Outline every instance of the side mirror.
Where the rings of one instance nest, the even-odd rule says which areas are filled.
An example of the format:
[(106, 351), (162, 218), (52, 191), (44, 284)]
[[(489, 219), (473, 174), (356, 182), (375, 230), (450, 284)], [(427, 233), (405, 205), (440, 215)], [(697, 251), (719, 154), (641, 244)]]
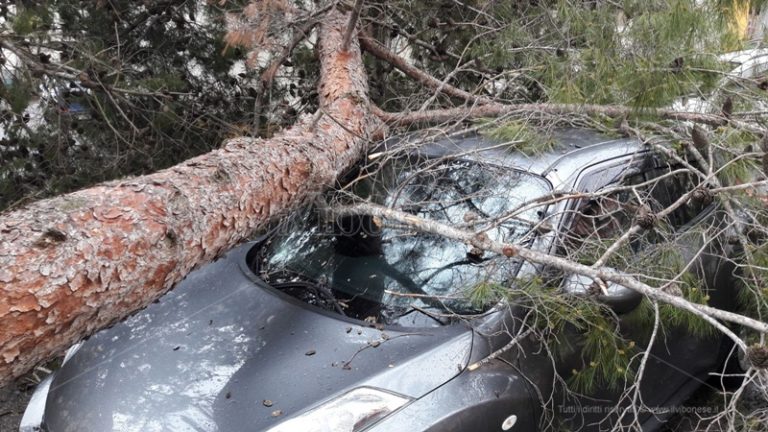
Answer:
[[(607, 295), (601, 293), (597, 296), (597, 300), (609, 306), (616, 314), (622, 314), (627, 313), (633, 310), (639, 305), (642, 300), (642, 295), (638, 292), (612, 282), (606, 282), (607, 288)], [(589, 277), (577, 274), (571, 274), (565, 278), (563, 286), (564, 291), (570, 294), (579, 295), (586, 295), (590, 292), (594, 281)]]

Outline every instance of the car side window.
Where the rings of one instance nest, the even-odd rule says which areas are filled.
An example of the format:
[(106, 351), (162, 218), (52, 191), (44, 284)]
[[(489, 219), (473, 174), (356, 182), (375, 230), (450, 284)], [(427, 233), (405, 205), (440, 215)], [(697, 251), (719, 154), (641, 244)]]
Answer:
[(639, 197), (637, 193), (630, 188), (634, 185), (643, 183), (645, 179), (642, 173), (631, 174), (624, 172), (618, 183), (609, 184), (602, 190), (623, 186), (627, 188), (579, 201), (574, 207), (574, 212), (568, 232), (571, 246), (579, 246), (587, 241), (594, 242), (601, 242), (618, 237), (625, 231), (630, 228), (640, 207)]
[(583, 201), (577, 208), (571, 227), (571, 231), (576, 237), (583, 238), (594, 235), (600, 238), (609, 238), (618, 234), (630, 225), (631, 219), (628, 214), (626, 206), (623, 199), (622, 194), (616, 193), (592, 199)]
[[(641, 172), (633, 172), (625, 166), (623, 171), (611, 182), (605, 185), (602, 190), (617, 188), (619, 190), (602, 195), (598, 194), (595, 198), (581, 200), (575, 205), (568, 232), (570, 246), (580, 246), (588, 240), (601, 242), (618, 237), (647, 213), (657, 213), (673, 204), (686, 193), (699, 186), (697, 177), (688, 171), (678, 172), (680, 167), (668, 166), (646, 169)], [(671, 229), (677, 230), (689, 223), (705, 210), (709, 203), (699, 200), (689, 199), (669, 214), (665, 221)], [(645, 232), (644, 241), (654, 242), (656, 235), (652, 232)], [(606, 170), (599, 170), (594, 175), (604, 178)], [(586, 176), (583, 182), (590, 183), (590, 176)]]
[[(683, 195), (700, 186), (697, 176), (689, 172), (682, 172), (672, 173), (681, 167), (668, 166), (649, 170), (646, 174), (647, 180), (659, 179), (650, 185), (650, 193), (657, 208), (653, 208), (655, 213), (672, 205)], [(708, 207), (710, 203), (705, 200), (689, 199), (667, 216), (667, 221), (672, 228), (676, 230), (690, 223)]]

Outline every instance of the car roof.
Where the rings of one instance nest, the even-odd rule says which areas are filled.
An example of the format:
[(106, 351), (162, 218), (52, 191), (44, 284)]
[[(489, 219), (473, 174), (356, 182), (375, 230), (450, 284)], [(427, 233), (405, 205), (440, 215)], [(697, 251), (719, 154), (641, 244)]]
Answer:
[(599, 162), (633, 154), (644, 148), (639, 140), (631, 138), (612, 138), (589, 129), (563, 128), (552, 130), (554, 145), (550, 150), (534, 154), (526, 154), (515, 150), (503, 141), (489, 138), (475, 133), (449, 138), (445, 138), (426, 143), (419, 148), (418, 152), (430, 158), (452, 156), (524, 170), (548, 178), (555, 189), (570, 186), (575, 177), (585, 168)]

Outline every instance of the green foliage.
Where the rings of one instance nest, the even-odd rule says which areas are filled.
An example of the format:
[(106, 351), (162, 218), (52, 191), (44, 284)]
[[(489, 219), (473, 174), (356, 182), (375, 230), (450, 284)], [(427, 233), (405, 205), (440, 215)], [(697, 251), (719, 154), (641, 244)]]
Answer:
[(621, 333), (614, 315), (603, 305), (586, 297), (565, 295), (559, 289), (549, 286), (538, 278), (515, 281), (513, 290), (507, 292), (507, 300), (528, 306), (533, 314), (530, 324), (542, 334), (547, 335), (544, 342), (550, 345), (550, 350), (568, 363), (572, 363), (574, 357), (580, 359), (579, 366), (569, 371), (568, 382), (572, 389), (587, 393), (599, 387), (619, 388), (627, 380), (632, 378), (634, 371), (631, 359), (637, 348), (635, 342), (626, 339)]
[(617, 324), (607, 319), (605, 314), (599, 314), (594, 312), (585, 317), (593, 320), (584, 333), (584, 339), (582, 351), (585, 358), (585, 365), (581, 370), (575, 369), (571, 371), (570, 384), (576, 391), (590, 392), (596, 387), (605, 385), (609, 388), (617, 389), (634, 377), (635, 371), (629, 357), (637, 348), (633, 341), (626, 341), (619, 335)]
[(487, 306), (497, 302), (505, 296), (506, 288), (501, 285), (494, 283), (484, 282), (476, 285), (469, 290), (467, 297), (473, 307), (479, 310), (483, 310), (487, 309)]
[(42, 5), (31, 5), (17, 4), (18, 10), (11, 23), (11, 27), (14, 33), (21, 35), (25, 35), (42, 30), (46, 30), (51, 27), (52, 17), (49, 9)]
[(179, 74), (164, 73), (152, 76), (138, 82), (138, 85), (154, 92), (161, 91), (181, 92), (187, 90), (188, 84)]
[(718, 179), (725, 185), (733, 185), (743, 183), (753, 178), (755, 173), (759, 171), (759, 165), (754, 159), (748, 158), (736, 158), (728, 161), (718, 170), (717, 175)]
[[(673, 239), (671, 233), (663, 233), (664, 226), (659, 226), (654, 236), (656, 241), (641, 244), (636, 242), (633, 246), (636, 250), (629, 248), (619, 251), (608, 261), (607, 265), (635, 275), (640, 281), (652, 286), (658, 286), (662, 288), (673, 287), (679, 290), (683, 297), (694, 303), (707, 304), (709, 300), (708, 293), (701, 287), (702, 281), (693, 273), (693, 269), (687, 267), (688, 262), (684, 258), (679, 248), (680, 244), (700, 245), (701, 234), (696, 228)], [(659, 308), (661, 322), (668, 326), (683, 328), (695, 336), (702, 337), (714, 334), (716, 330), (708, 323), (696, 315), (666, 304), (661, 304)], [(653, 313), (649, 302), (644, 299), (644, 303), (628, 316), (627, 321), (649, 333), (653, 323)], [(669, 236), (669, 240), (662, 239)]]
[(234, 74), (233, 66), (245, 56), (240, 49), (223, 50), (224, 14), (229, 8), (238, 8), (237, 2), (227, 2), (226, 6), (200, 1), (96, 2), (85, 9), (81, 2), (68, 0), (17, 3), (14, 7), (0, 8), (5, 39), (27, 54), (33, 63), (6, 62), (2, 70), (4, 84), (0, 89), (0, 127), (6, 134), (0, 142), (0, 210), (31, 197), (40, 198), (69, 191), (112, 178), (155, 171), (217, 147), (224, 137), (251, 133), (250, 128), (241, 126), (251, 122), (254, 97), (244, 76)]
[(760, 138), (749, 132), (743, 131), (728, 127), (722, 127), (715, 131), (714, 138), (717, 145), (715, 149), (715, 160), (717, 168), (717, 176), (722, 185), (734, 185), (751, 181), (761, 170), (759, 162), (756, 158), (744, 156), (745, 153), (759, 149), (759, 142)]
[[(674, 328), (684, 329), (694, 337), (703, 338), (715, 336), (718, 332), (712, 325), (696, 315), (667, 304), (659, 304), (659, 318), (665, 329)], [(643, 336), (650, 337), (654, 321), (654, 311), (651, 303), (647, 298), (642, 300), (639, 306), (624, 317), (625, 323), (635, 329)], [(681, 289), (683, 297), (695, 303), (706, 304), (709, 300), (709, 296), (700, 286), (699, 282), (691, 274), (686, 274), (676, 285)], [(647, 339), (643, 337), (638, 337), (638, 342), (646, 343)], [(664, 337), (663, 332), (659, 337)]]
[[(614, 387), (619, 386), (632, 377), (634, 364), (629, 360), (638, 346), (646, 346), (652, 333), (654, 321), (654, 310), (649, 300), (644, 298), (636, 309), (622, 316), (622, 333), (615, 318), (606, 307), (588, 297), (567, 297), (557, 290), (537, 288), (538, 292), (525, 291), (525, 298), (534, 298), (535, 310), (543, 328), (550, 328), (553, 335), (564, 334), (570, 327), (583, 336), (576, 353), (582, 354), (583, 366), (569, 371), (569, 384), (579, 391), (589, 392), (598, 384)], [(635, 237), (610, 255), (606, 265), (634, 275), (641, 281), (653, 286), (666, 287), (667, 281), (680, 291), (684, 298), (695, 303), (708, 304), (709, 294), (701, 288), (701, 281), (689, 268), (686, 272), (686, 262), (678, 246), (679, 242), (695, 243), (701, 234), (694, 229), (682, 235), (690, 238), (675, 238), (661, 220), (654, 230)], [(659, 304), (659, 317), (662, 327), (656, 339), (664, 341), (667, 330), (673, 328), (684, 329), (694, 337), (710, 337), (717, 331), (707, 322), (695, 315), (666, 304)], [(617, 241), (617, 237), (585, 241), (569, 253), (569, 258), (585, 265), (592, 265)], [(563, 339), (554, 338), (550, 341), (553, 351), (562, 353), (564, 357), (575, 355), (572, 349), (563, 349)]]
[[(704, 51), (718, 51), (719, 41), (711, 36), (718, 34), (710, 14), (695, 5), (693, 1), (679, 0), (660, 5), (650, 1), (644, 6), (634, 3), (623, 11), (617, 8), (599, 7), (593, 10), (577, 9), (576, 13), (567, 1), (557, 18), (562, 20), (567, 32), (574, 35), (580, 46), (578, 51), (570, 53), (563, 58), (549, 57), (549, 74), (542, 78), (548, 84), (550, 100), (561, 102), (615, 103), (643, 108), (667, 105), (680, 95), (702, 91), (717, 81), (719, 75), (705, 70), (718, 70), (716, 62), (697, 53)], [(616, 21), (625, 21), (623, 28)], [(696, 46), (703, 43), (709, 47)]]
[[(414, 47), (413, 56), (416, 64), (438, 76), (452, 75), (452, 82), (466, 88), (482, 88), (482, 76), (468, 69), (454, 72), (455, 61), (440, 54), (445, 50), (463, 53), (465, 62), (474, 58), (481, 69), (500, 72), (506, 71), (511, 83), (500, 97), (515, 101), (614, 104), (633, 106), (639, 109), (666, 106), (679, 96), (704, 94), (715, 86), (727, 66), (721, 65), (714, 54), (732, 49), (733, 40), (719, 7), (691, 0), (624, 0), (608, 2), (581, 2), (569, 0), (554, 0), (538, 2), (491, 2), (476, 0), (467, 3), (484, 12), (475, 16), (461, 5), (450, 1), (441, 1), (427, 5), (407, 1), (402, 14), (393, 16), (394, 25), (418, 35), (421, 40), (433, 42), (434, 50)], [(495, 29), (478, 35), (478, 26)]]
[(750, 316), (759, 317), (764, 321), (768, 315), (768, 245), (764, 244), (751, 245), (750, 252), (754, 261), (754, 265), (742, 272), (742, 284), (741, 288), (738, 292), (738, 301), (742, 311)]
[(27, 81), (15, 80), (0, 88), (0, 98), (9, 104), (8, 105), (13, 113), (18, 114), (22, 114), (27, 107), (32, 97), (32, 85)]

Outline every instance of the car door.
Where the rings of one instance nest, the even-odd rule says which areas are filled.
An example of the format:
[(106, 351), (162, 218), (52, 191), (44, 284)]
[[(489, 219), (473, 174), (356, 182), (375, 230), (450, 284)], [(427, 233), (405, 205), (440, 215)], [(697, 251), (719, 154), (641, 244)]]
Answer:
[[(689, 199), (661, 218), (655, 219), (653, 215), (670, 206), (695, 187), (702, 187), (697, 176), (651, 153), (592, 166), (580, 178), (577, 189), (592, 196), (573, 202), (565, 216), (561, 250), (572, 259), (591, 265), (633, 225), (645, 222), (648, 226), (634, 234), (604, 265), (635, 273), (645, 282), (698, 301), (707, 301), (718, 307), (728, 307), (734, 296), (725, 289), (732, 271), (722, 253), (723, 247), (721, 232), (722, 218), (714, 201)], [(699, 386), (706, 384), (707, 374), (715, 370), (720, 361), (719, 348), (723, 338), (716, 334), (693, 335), (685, 325), (679, 325), (674, 320), (665, 324), (651, 349), (641, 388), (643, 400), (649, 409), (645, 410), (641, 421), (651, 429), (662, 421)], [(628, 341), (641, 347), (647, 345), (653, 320), (653, 310), (639, 300), (630, 307), (614, 308), (622, 336)], [(580, 403), (593, 407), (603, 405), (600, 409), (586, 410), (571, 418), (572, 425), (616, 420), (615, 413), (607, 416), (625, 386), (621, 385), (616, 389), (600, 388)], [(575, 354), (557, 368), (563, 373), (583, 367), (583, 358)], [(663, 281), (676, 276), (675, 282), (666, 285)]]

